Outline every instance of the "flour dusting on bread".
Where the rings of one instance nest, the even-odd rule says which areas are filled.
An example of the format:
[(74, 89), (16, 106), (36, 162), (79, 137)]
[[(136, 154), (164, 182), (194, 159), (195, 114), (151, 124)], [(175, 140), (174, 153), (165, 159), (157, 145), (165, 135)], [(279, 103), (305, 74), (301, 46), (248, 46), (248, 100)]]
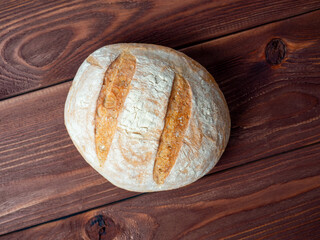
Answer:
[(78, 70), (67, 99), (65, 109), (65, 123), (68, 131), (76, 147), (88, 163), (102, 175), (115, 185), (128, 190), (141, 192), (167, 190), (184, 186), (195, 181), (210, 171), (220, 158), (227, 144), (230, 132), (230, 121), (229, 112), (223, 95), (211, 75), (199, 64), (182, 53), (166, 47), (147, 44), (114, 44), (99, 49), (90, 55)]

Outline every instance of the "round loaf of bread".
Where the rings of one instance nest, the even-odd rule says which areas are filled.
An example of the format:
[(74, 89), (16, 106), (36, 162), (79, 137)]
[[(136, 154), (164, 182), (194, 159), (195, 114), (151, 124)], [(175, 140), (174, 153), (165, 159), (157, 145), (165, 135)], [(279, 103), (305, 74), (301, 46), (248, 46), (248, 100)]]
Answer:
[(114, 185), (131, 191), (144, 192), (167, 190), (182, 187), (195, 181), (210, 171), (219, 160), (228, 142), (230, 131), (230, 118), (228, 109), (225, 99), (213, 77), (201, 65), (182, 53), (166, 47), (148, 44), (131, 44), (108, 45), (97, 50), (88, 57), (81, 65), (74, 79), (65, 104), (65, 124), (72, 141), (86, 161), (97, 171)]

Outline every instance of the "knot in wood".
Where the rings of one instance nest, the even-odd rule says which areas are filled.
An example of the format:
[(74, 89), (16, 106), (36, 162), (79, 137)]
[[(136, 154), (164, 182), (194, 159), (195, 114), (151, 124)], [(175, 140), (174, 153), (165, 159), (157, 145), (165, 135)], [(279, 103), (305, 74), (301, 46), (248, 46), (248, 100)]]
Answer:
[(286, 51), (286, 46), (284, 42), (280, 39), (278, 38), (274, 38), (276, 39), (273, 39), (267, 44), (265, 52), (267, 62), (272, 65), (276, 65), (280, 64), (283, 59), (284, 59)]
[(112, 219), (106, 216), (100, 214), (88, 220), (85, 226), (85, 231), (87, 235), (90, 240), (97, 240), (112, 239), (118, 234), (119, 230), (118, 226), (116, 226), (116, 225)]

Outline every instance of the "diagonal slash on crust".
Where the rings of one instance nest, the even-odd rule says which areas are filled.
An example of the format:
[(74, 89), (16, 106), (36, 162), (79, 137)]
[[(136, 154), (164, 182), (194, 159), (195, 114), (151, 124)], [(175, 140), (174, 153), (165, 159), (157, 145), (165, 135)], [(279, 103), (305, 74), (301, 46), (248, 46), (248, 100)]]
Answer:
[(123, 52), (109, 66), (105, 74), (103, 85), (98, 98), (95, 119), (95, 143), (97, 155), (101, 166), (104, 164), (107, 158), (109, 151), (118, 123), (118, 118), (130, 89), (130, 85), (136, 68), (136, 58), (128, 52)]
[(153, 177), (154, 181), (158, 184), (163, 184), (170, 172), (175, 163), (182, 145), (182, 142), (191, 116), (192, 102), (192, 92), (190, 87), (187, 81), (183, 77), (176, 73), (175, 76), (169, 100), (168, 105), (167, 111), (165, 119), (165, 125), (162, 133), (160, 139), (158, 150), (155, 161), (153, 173)]

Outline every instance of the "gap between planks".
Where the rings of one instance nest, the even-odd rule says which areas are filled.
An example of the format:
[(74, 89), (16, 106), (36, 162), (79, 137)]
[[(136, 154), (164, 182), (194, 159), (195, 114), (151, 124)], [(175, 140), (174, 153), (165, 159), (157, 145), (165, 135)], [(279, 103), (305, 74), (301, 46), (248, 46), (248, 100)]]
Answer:
[[(236, 31), (216, 37), (210, 38), (203, 40), (197, 41), (183, 45), (173, 48), (179, 51), (183, 51), (183, 50), (193, 46), (199, 45), (215, 40), (230, 36), (250, 30), (257, 28), (274, 23), (280, 22), (283, 21), (297, 17), (311, 13), (315, 12), (320, 10), (320, 8), (319, 8), (312, 10), (301, 13), (275, 20), (260, 24), (254, 25), (256, 26), (249, 27)], [(9, 99), (23, 95), (31, 93), (59, 85), (73, 80), (73, 78), (69, 79), (68, 79), (52, 84), (38, 88), (27, 91), (6, 97), (0, 99), (0, 102)]]
[[(54, 219), (37, 224), (27, 227), (19, 229), (0, 235), (4, 237), (13, 233), (22, 231), (36, 227), (46, 225), (46, 224), (69, 218), (78, 215), (102, 208), (117, 204), (125, 201), (138, 198), (144, 195), (156, 194), (157, 192), (152, 193), (144, 192), (146, 193), (142, 193), (132, 196), (128, 197), (112, 202), (81, 211), (71, 214)], [(202, 177), (202, 179), (207, 178), (215, 174), (221, 173), (234, 170), (235, 169), (243, 167), (245, 165), (250, 165), (262, 160), (266, 160), (272, 158), (273, 158), (300, 150), (314, 146), (320, 144), (320, 140), (318, 142), (299, 147), (279, 153), (271, 155), (267, 157), (260, 158), (253, 161), (241, 164), (214, 172), (210, 172), (210, 173)]]
[[(32, 230), (34, 228), (40, 227), (39, 229), (47, 224), (53, 223), (62, 220), (67, 220), (68, 222), (68, 218), (76, 217), (78, 215), (86, 213), (93, 212), (94, 216), (100, 212), (104, 212), (103, 208), (109, 208), (112, 204), (115, 207), (120, 204), (120, 205), (126, 201), (129, 200), (137, 199), (146, 197), (146, 195), (161, 194), (161, 195), (165, 194), (160, 192), (158, 193), (143, 193), (136, 196), (131, 197), (100, 206), (73, 214), (52, 220), (39, 224), (17, 230), (1, 235), (1, 237), (5, 237), (3, 238), (10, 237), (7, 239), (12, 239), (11, 236), (13, 234), (25, 231), (28, 233), (28, 230)], [(298, 216), (305, 212), (312, 210), (313, 209), (307, 209), (293, 215), (286, 216), (282, 218), (278, 219), (272, 220), (264, 225), (259, 225), (255, 227), (252, 229), (246, 229), (228, 236), (228, 238), (249, 233), (258, 229), (262, 229), (266, 226), (271, 225), (277, 222), (282, 221), (287, 218), (290, 218)], [(221, 177), (221, 173), (228, 172), (236, 171), (238, 172), (246, 165), (245, 169), (250, 169), (250, 165), (253, 169), (257, 167), (257, 162), (263, 159), (260, 159), (248, 163), (233, 167), (229, 169), (222, 170), (205, 176), (199, 181), (207, 181), (205, 180), (212, 177), (212, 175), (219, 174)], [(276, 155), (264, 158), (262, 158), (266, 160), (268, 159), (271, 162), (275, 162), (274, 159), (282, 155), (284, 157), (288, 154), (289, 156), (293, 155), (295, 155), (291, 153), (298, 152), (298, 156), (302, 154), (300, 150), (309, 149), (314, 149), (314, 147), (319, 147), (320, 143), (320, 142), (317, 143), (311, 144), (307, 146), (305, 146), (292, 150), (284, 152), (280, 154), (276, 154)], [(269, 168), (271, 166), (275, 167), (274, 166), (268, 162), (263, 164), (262, 163), (262, 167), (258, 167), (259, 170), (258, 172), (263, 171), (263, 169)], [(251, 202), (256, 197), (252, 197), (256, 195), (258, 196), (260, 194), (257, 192), (250, 192), (249, 195), (254, 195), (250, 197), (249, 198)], [(293, 210), (293, 209), (301, 207), (301, 204), (295, 205), (294, 203), (294, 206), (290, 208), (286, 209), (286, 211)], [(289, 192), (288, 194), (289, 198), (296, 196), (295, 193)], [(275, 183), (275, 184), (268, 187), (267, 189), (274, 188), (280, 183)], [(285, 161), (289, 162), (292, 162), (292, 159), (290, 157)], [(268, 204), (275, 204), (279, 203), (277, 201), (273, 202), (272, 201)], [(284, 183), (293, 185), (291, 184), (293, 183), (288, 182), (284, 179)], [(262, 232), (257, 232), (252, 234), (258, 234), (258, 235), (264, 232), (263, 230)], [(311, 223), (317, 220), (313, 220), (303, 224)], [(296, 180), (291, 180), (294, 182), (301, 180), (302, 179), (294, 179)], [(230, 198), (232, 199), (226, 198), (230, 200), (228, 201), (233, 201), (237, 199)], [(204, 223), (200, 223), (203, 224), (207, 224), (208, 220), (204, 220)], [(311, 188), (306, 190), (307, 192), (313, 190), (313, 188)], [(177, 190), (181, 196), (181, 189)], [(72, 234), (78, 234), (78, 231), (75, 231), (75, 233), (69, 233)], [(185, 197), (190, 197), (193, 195), (188, 195)], [(222, 199), (217, 199), (218, 203)], [(84, 226), (78, 226), (78, 228), (82, 228)], [(218, 217), (214, 216), (214, 220), (215, 218), (219, 219)], [(284, 165), (288, 165), (288, 163), (284, 163)], [(230, 183), (230, 179), (226, 178)], [(109, 214), (109, 218), (113, 216)], [(307, 178), (313, 178), (309, 176), (308, 176)], [(240, 199), (242, 199), (242, 195), (241, 194)], [(281, 196), (283, 197), (279, 197), (280, 199), (285, 197)], [(193, 228), (197, 229), (195, 225)], [(281, 200), (282, 202), (287, 200), (285, 199), (286, 200)], [(247, 209), (248, 212), (251, 209)], [(190, 233), (190, 230), (186, 231)], [(92, 215), (91, 213), (87, 216)], [(301, 226), (302, 225), (298, 225), (297, 227)], [(284, 225), (288, 224), (286, 223), (286, 221)], [(161, 219), (161, 216), (158, 217)], [(279, 191), (278, 189), (276, 192)], [(313, 214), (309, 215), (312, 216)], [(209, 234), (210, 236), (210, 233), (206, 233)], [(195, 186), (192, 187), (195, 188)], [(302, 189), (299, 190), (302, 191)], [(219, 203), (216, 204), (219, 205)], [(306, 178), (301, 178), (304, 179)], [(262, 207), (264, 206), (259, 206)]]
[[(290, 146), (283, 147), (281, 143), (273, 143), (273, 145), (270, 144), (270, 146), (268, 145), (268, 147), (266, 149), (261, 149), (265, 151), (263, 152), (264, 154), (261, 154), (261, 152), (258, 152), (259, 154), (253, 153), (254, 155), (252, 156), (249, 155), (245, 156), (247, 159), (251, 159), (253, 162), (255, 159), (260, 159), (261, 156), (266, 156), (266, 153), (269, 154), (276, 152), (271, 149), (268, 149), (272, 147), (278, 149), (277, 151), (282, 152), (289, 147), (296, 148), (297, 145), (306, 144), (305, 140), (308, 139), (308, 144), (313, 141), (318, 141), (318, 139), (315, 140), (309, 140), (312, 139), (318, 135), (315, 135), (317, 132), (316, 129), (314, 129), (312, 135), (306, 131), (301, 142), (301, 137), (294, 138), (294, 141), (298, 142), (295, 146), (291, 141)], [(318, 99), (318, 95), (317, 92), (313, 92), (316, 91), (317, 88), (315, 88), (315, 91), (308, 87), (308, 85), (301, 85), (301, 83), (299, 83), (299, 79), (292, 78), (297, 81), (288, 81), (289, 85), (285, 85), (287, 87), (283, 91), (276, 92), (270, 95), (271, 97), (279, 97), (279, 96), (283, 96), (284, 94), (290, 93), (290, 91), (295, 91), (299, 90), (299, 86), (303, 86), (307, 90), (305, 92), (301, 92), (301, 94), (310, 93), (310, 98), (314, 97)], [(239, 117), (241, 116), (245, 118), (244, 120), (239, 119), (238, 123), (240, 127), (243, 126), (243, 129), (246, 129), (245, 127), (247, 126), (250, 127), (250, 122), (252, 122), (252, 115), (253, 112), (241, 113), (241, 111), (238, 114), (239, 108), (238, 104), (241, 102), (241, 97), (240, 100), (237, 99), (237, 104), (233, 104), (230, 106), (236, 109), (235, 115), (233, 115)], [(235, 49), (234, 51), (232, 49), (234, 45), (233, 43), (235, 39), (238, 39), (240, 41), (240, 43), (245, 43), (248, 44), (247, 42), (248, 41), (247, 36), (243, 40), (246, 40), (246, 42), (242, 42), (240, 41), (242, 35), (238, 38), (238, 36), (235, 37), (235, 39), (233, 38), (230, 40), (229, 38), (222, 46), (231, 48), (228, 54), (227, 58), (232, 58), (232, 57), (238, 56), (237, 54), (240, 54), (241, 57), (245, 58), (246, 56), (243, 51), (238, 52)], [(256, 84), (253, 84), (253, 90), (259, 90), (258, 93), (261, 94), (261, 89), (259, 89), (263, 84), (270, 84), (273, 83), (274, 84), (280, 79), (274, 78), (273, 77), (265, 82), (265, 83), (261, 82), (262, 79), (260, 79), (259, 83), (260, 85), (256, 86)], [(304, 123), (315, 120), (314, 122), (317, 122), (316, 119), (314, 119), (314, 115), (309, 115), (302, 119), (303, 122), (300, 122), (300, 119), (296, 119), (295, 124), (300, 124), (302, 123), (308, 126), (308, 128), (310, 128), (315, 125), (309, 125)], [(236, 143), (239, 148), (239, 141), (241, 141), (241, 139), (237, 136), (237, 134), (243, 133), (241, 134), (242, 137), (244, 135), (249, 133), (245, 131), (244, 133), (240, 128), (241, 131), (236, 131), (237, 129), (234, 129), (233, 132), (236, 135), (234, 136), (235, 138), (232, 139), (238, 142)], [(236, 160), (234, 157), (232, 158), (232, 155), (229, 154), (229, 159), (227, 158), (223, 160), (227, 160), (227, 161), (223, 161), (223, 164), (225, 168), (232, 166), (230, 164), (228, 165), (228, 159), (229, 163)], [(310, 73), (309, 75), (307, 75), (310, 79), (307, 82), (306, 79), (302, 79), (304, 82), (309, 85), (314, 84), (314, 80), (312, 79), (313, 75), (317, 74), (317, 72)], [(258, 129), (268, 127), (271, 128), (271, 130), (276, 130), (274, 128), (280, 127), (276, 125), (270, 125), (269, 123), (268, 125), (264, 125), (264, 122), (262, 122), (261, 127)], [(200, 56), (207, 56), (208, 60), (211, 58), (212, 55), (208, 55), (201, 53), (201, 49), (198, 48), (196, 49), (198, 53), (200, 51)], [(279, 25), (278, 23), (276, 27), (276, 29), (278, 29), (278, 27), (282, 30), (284, 26), (285, 28), (288, 27), (287, 23), (286, 24), (281, 24)], [(260, 66), (259, 70), (265, 70), (264, 67), (266, 67), (271, 74), (272, 71), (267, 66), (264, 65)], [(238, 81), (234, 81), (232, 82), (232, 89), (237, 88), (238, 86), (237, 83)], [(299, 44), (296, 45), (299, 47), (301, 42), (301, 44), (309, 44), (308, 40), (304, 40), (300, 42), (298, 41)], [(244, 62), (239, 62), (249, 64), (249, 69), (251, 69), (252, 62), (251, 61), (246, 61), (244, 60)], [(256, 106), (257, 103), (259, 103), (259, 99), (254, 98), (254, 104), (249, 106)], [(256, 135), (260, 133), (253, 130), (251, 131), (252, 133), (251, 135), (254, 134), (252, 137), (258, 137)], [(292, 67), (296, 66), (296, 65), (287, 64), (290, 71), (292, 71)], [(238, 94), (231, 94), (226, 91), (229, 95), (230, 100), (233, 99), (233, 96)], [(229, 81), (226, 75), (220, 76), (220, 81), (221, 77), (227, 81)], [(314, 17), (319, 15), (314, 15), (313, 18), (304, 18), (303, 19), (308, 20), (312, 20), (316, 19)], [(264, 62), (260, 62), (260, 59), (253, 59), (257, 61), (258, 64), (266, 64)], [(252, 89), (247, 89), (247, 90), (241, 92), (241, 94), (248, 93), (248, 90), (251, 91)], [(290, 39), (290, 33), (288, 37), (289, 38), (288, 41), (291, 40), (297, 41), (297, 39), (294, 38)], [(261, 33), (261, 30), (258, 30), (258, 34), (255, 35), (255, 37), (259, 38), (259, 33)], [(298, 57), (302, 55), (300, 55), (297, 53), (297, 55), (293, 54), (294, 52), (290, 54), (293, 54), (293, 57)], [(300, 85), (294, 85), (294, 87), (292, 88), (289, 87), (296, 82), (296, 84), (299, 83)], [(219, 59), (218, 62), (223, 60), (224, 63), (228, 63), (227, 60)], [(268, 108), (265, 107), (270, 107), (271, 104), (264, 106), (264, 109), (267, 110)], [(287, 135), (284, 136), (293, 137), (288, 132), (285, 132)], [(264, 98), (264, 101), (267, 101), (268, 103), (269, 95), (267, 95), (267, 99)], [(317, 106), (314, 106), (314, 108), (312, 108), (314, 111), (317, 111)], [(253, 33), (256, 33), (257, 31), (251, 31), (251, 33), (249, 35), (252, 35)], [(306, 34), (308, 34), (308, 37), (310, 38), (310, 32), (307, 31)], [(277, 134), (282, 134), (282, 132), (277, 130)], [(211, 48), (209, 45), (206, 50), (210, 50)], [(220, 168), (215, 168), (216, 171), (219, 169), (221, 170), (221, 166), (219, 166)], [(216, 43), (212, 44), (214, 49), (216, 45)], [(268, 27), (266, 32), (268, 33), (269, 30), (271, 29)], [(298, 71), (297, 74), (300, 74), (300, 77), (302, 72)], [(60, 89), (57, 93), (62, 89), (62, 87), (58, 87), (58, 89)], [(299, 128), (301, 132), (304, 129), (300, 127)], [(44, 101), (46, 98), (40, 99), (41, 101)], [(255, 47), (252, 48), (248, 48), (252, 50), (255, 49)], [(60, 100), (62, 101), (64, 93), (60, 97), (62, 96), (62, 98)], [(240, 75), (238, 80), (241, 80), (241, 76)], [(274, 114), (278, 112), (271, 112), (270, 113)], [(272, 139), (269, 137), (270, 142), (272, 142)], [(311, 49), (307, 48), (309, 53)], [(245, 99), (247, 99), (247, 95), (244, 96)], [(284, 98), (281, 97), (280, 100), (284, 100)], [(295, 130), (297, 130), (295, 127), (291, 132)], [(238, 162), (238, 164), (243, 163), (244, 160), (242, 162)], [(278, 30), (275, 31), (275, 34), (277, 34)], [(281, 90), (281, 86), (275, 85), (278, 86), (277, 89), (280, 87)], [(313, 85), (312, 88), (316, 87), (316, 85)], [(274, 34), (274, 31), (272, 30), (271, 33)], [(44, 91), (48, 93), (52, 91)], [(274, 116), (277, 119), (278, 115)], [(56, 117), (60, 117), (60, 115), (57, 115)], [(230, 157), (232, 158), (232, 161), (230, 161)], [(292, 26), (292, 22), (291, 25), (289, 25), (289, 27)], [(263, 42), (265, 40), (265, 38), (263, 38)], [(218, 42), (222, 42), (219, 39)], [(253, 44), (249, 41), (249, 44)], [(236, 60), (235, 63), (239, 63)], [(222, 70), (225, 68), (222, 66)], [(51, 96), (55, 96), (51, 93)], [(280, 122), (282, 125), (284, 122)], [(318, 38), (317, 34), (315, 37)], [(262, 73), (261, 77), (264, 76)], [(67, 91), (64, 89), (63, 92)], [(50, 107), (51, 102), (48, 106)], [(313, 60), (314, 62), (317, 63), (316, 61)], [(212, 63), (211, 65), (216, 65)], [(284, 81), (281, 83), (283, 85)], [(287, 124), (292, 124), (292, 122)], [(233, 153), (238, 153), (234, 151)], [(253, 158), (253, 156), (258, 158)], [(292, 107), (290, 104), (289, 107)], [(287, 119), (287, 122), (290, 121)], [(238, 124), (235, 121), (236, 125)], [(280, 142), (283, 140), (280, 139)], [(296, 19), (300, 21), (300, 19)], [(297, 21), (295, 20), (295, 24)], [(265, 30), (262, 31), (264, 33)], [(224, 83), (224, 87), (226, 87)], [(288, 145), (287, 141), (286, 144)], [(262, 34), (264, 37), (264, 34)], [(220, 45), (217, 45), (221, 47)], [(222, 55), (225, 56), (225, 54)], [(305, 55), (307, 57), (308, 55)], [(249, 60), (251, 60), (250, 57)], [(302, 65), (304, 67), (305, 65)], [(294, 75), (291, 76), (294, 77)], [(69, 83), (66, 84), (69, 85)], [(298, 98), (298, 101), (300, 98)], [(302, 101), (304, 98), (302, 98)], [(295, 103), (295, 101), (292, 102)], [(288, 116), (285, 119), (288, 118)], [(273, 119), (270, 119), (270, 121)], [(243, 148), (242, 151), (244, 151)], [(252, 152), (249, 152), (251, 154)], [(207, 44), (202, 45), (207, 45)], [(268, 36), (268, 34), (266, 34)], [(234, 62), (232, 62), (234, 64)], [(257, 112), (255, 112), (257, 114)]]

